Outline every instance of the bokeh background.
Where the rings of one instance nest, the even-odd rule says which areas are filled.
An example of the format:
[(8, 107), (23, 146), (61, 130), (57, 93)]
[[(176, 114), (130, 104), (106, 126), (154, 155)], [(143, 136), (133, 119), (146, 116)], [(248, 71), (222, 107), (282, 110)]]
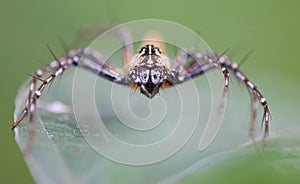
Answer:
[[(211, 0), (207, 1), (194, 0), (178, 1), (136, 1), (90, 0), (82, 1), (78, 0), (68, 1), (50, 0), (6, 1), (2, 0), (0, 6), (0, 55), (1, 61), (0, 83), (1, 87), (0, 106), (0, 139), (1, 143), (0, 160), (0, 183), (34, 183), (24, 161), (23, 156), (14, 140), (14, 132), (10, 131), (10, 126), (13, 120), (14, 99), (19, 87), (29, 75), (52, 59), (47, 49), (46, 44), (52, 45), (58, 55), (64, 53), (58, 40), (63, 39), (67, 43), (71, 41), (81, 27), (88, 25), (112, 25), (132, 20), (150, 18), (171, 20), (186, 26), (199, 33), (213, 49), (221, 52), (230, 46), (233, 50), (229, 54), (236, 60), (240, 60), (250, 49), (255, 51), (242, 68), (260, 88), (268, 98), (271, 108), (273, 120), (272, 131), (277, 132), (281, 130), (296, 130), (300, 122), (300, 97), (299, 73), (300, 67), (299, 56), (300, 44), (299, 2), (295, 0), (275, 1), (271, 0), (261, 1), (257, 0), (249, 1), (230, 0), (226, 1)], [(258, 183), (272, 182), (279, 183), (290, 181), (296, 183), (300, 178), (297, 173), (300, 173), (299, 154), (300, 133), (295, 133), (294, 140), (299, 143), (291, 144), (290, 150), (296, 150), (293, 154), (288, 156), (279, 154), (269, 158), (268, 165), (256, 170), (255, 163), (251, 162), (251, 158), (247, 161), (238, 158), (235, 164), (229, 164), (226, 170), (215, 168), (220, 180), (217, 180), (210, 171), (203, 180), (207, 182), (217, 182), (238, 175), (241, 181), (251, 178)], [(283, 164), (285, 168), (278, 168), (287, 171), (282, 173), (271, 167), (273, 162)], [(186, 180), (195, 182), (196, 176)], [(253, 169), (248, 173), (249, 167)], [(227, 181), (237, 181), (233, 179)]]

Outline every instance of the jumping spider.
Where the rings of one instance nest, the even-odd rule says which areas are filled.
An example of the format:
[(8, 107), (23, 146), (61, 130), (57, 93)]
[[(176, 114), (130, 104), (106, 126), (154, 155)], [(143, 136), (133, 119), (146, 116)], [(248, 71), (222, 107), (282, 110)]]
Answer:
[[(195, 49), (191, 49), (179, 52), (175, 57), (173, 66), (170, 65), (169, 58), (163, 53), (163, 47), (160, 42), (150, 40), (146, 41), (138, 52), (133, 56), (133, 45), (125, 44), (126, 39), (125, 34), (120, 34), (121, 40), (123, 44), (123, 60), (126, 70), (126, 74), (118, 68), (110, 63), (98, 52), (89, 48), (70, 50), (66, 56), (54, 60), (48, 65), (43, 68), (37, 70), (33, 76), (30, 83), (28, 96), (25, 103), (25, 107), (21, 116), (17, 121), (12, 124), (12, 129), (18, 126), (25, 117), (29, 116), (29, 125), (33, 128), (33, 122), (36, 111), (36, 107), (37, 101), (42, 94), (44, 90), (57, 76), (62, 75), (64, 71), (72, 65), (83, 68), (112, 82), (130, 87), (136, 89), (140, 89), (141, 93), (151, 99), (158, 93), (161, 88), (168, 88), (182, 83), (190, 79), (201, 75), (206, 71), (217, 68), (222, 72), (225, 80), (221, 106), (225, 101), (227, 95), (229, 82), (229, 69), (238, 80), (242, 81), (249, 91), (252, 102), (252, 114), (250, 130), (250, 136), (255, 144), (254, 134), (254, 128), (256, 120), (257, 108), (257, 102), (259, 101), (263, 107), (264, 145), (265, 146), (269, 130), (269, 118), (270, 114), (267, 101), (258, 89), (240, 70), (237, 63), (230, 61), (225, 55), (212, 52), (203, 53)], [(41, 85), (37, 86), (37, 80), (42, 81)], [(191, 64), (186, 64), (186, 60), (192, 60)], [(47, 73), (52, 73), (43, 79), (42, 79)], [(91, 63), (89, 63), (83, 58), (88, 58)]]

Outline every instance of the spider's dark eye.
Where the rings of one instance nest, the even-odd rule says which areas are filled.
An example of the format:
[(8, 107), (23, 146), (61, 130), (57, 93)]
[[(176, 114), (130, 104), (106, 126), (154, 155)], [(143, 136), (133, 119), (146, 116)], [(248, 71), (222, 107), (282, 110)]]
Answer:
[(143, 47), (142, 47), (139, 52), (140, 53), (145, 52), (145, 49), (147, 48)]

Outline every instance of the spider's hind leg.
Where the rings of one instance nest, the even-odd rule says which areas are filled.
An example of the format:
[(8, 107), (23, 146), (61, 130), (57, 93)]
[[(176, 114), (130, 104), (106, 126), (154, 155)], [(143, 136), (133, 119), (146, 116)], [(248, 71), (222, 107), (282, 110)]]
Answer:
[(124, 28), (121, 28), (117, 30), (117, 32), (120, 38), (122, 46), (122, 53), (123, 63), (126, 72), (129, 72), (130, 62), (133, 56), (133, 44), (131, 43), (132, 39), (129, 30), (128, 30)]

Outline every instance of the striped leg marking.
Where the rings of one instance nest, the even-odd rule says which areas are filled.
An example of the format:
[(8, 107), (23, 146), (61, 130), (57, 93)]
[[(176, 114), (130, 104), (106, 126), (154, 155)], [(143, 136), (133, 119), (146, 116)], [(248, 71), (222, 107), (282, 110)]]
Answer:
[(269, 124), (270, 112), (269, 107), (267, 101), (263, 96), (254, 83), (253, 83), (239, 70), (238, 65), (239, 64), (230, 61), (230, 60), (223, 56), (223, 57), (220, 58), (220, 64), (230, 69), (234, 73), (236, 77), (244, 83), (247, 87), (249, 92), (253, 95), (252, 100), (252, 115), (251, 122), (250, 135), (253, 140), (254, 140), (253, 133), (254, 129), (254, 125), (256, 121), (257, 107), (257, 101), (258, 99), (260, 103), (263, 108), (263, 115), (262, 124), (264, 127), (264, 135), (263, 139), (264, 143), (263, 149), (266, 145), (266, 143), (269, 133)]

